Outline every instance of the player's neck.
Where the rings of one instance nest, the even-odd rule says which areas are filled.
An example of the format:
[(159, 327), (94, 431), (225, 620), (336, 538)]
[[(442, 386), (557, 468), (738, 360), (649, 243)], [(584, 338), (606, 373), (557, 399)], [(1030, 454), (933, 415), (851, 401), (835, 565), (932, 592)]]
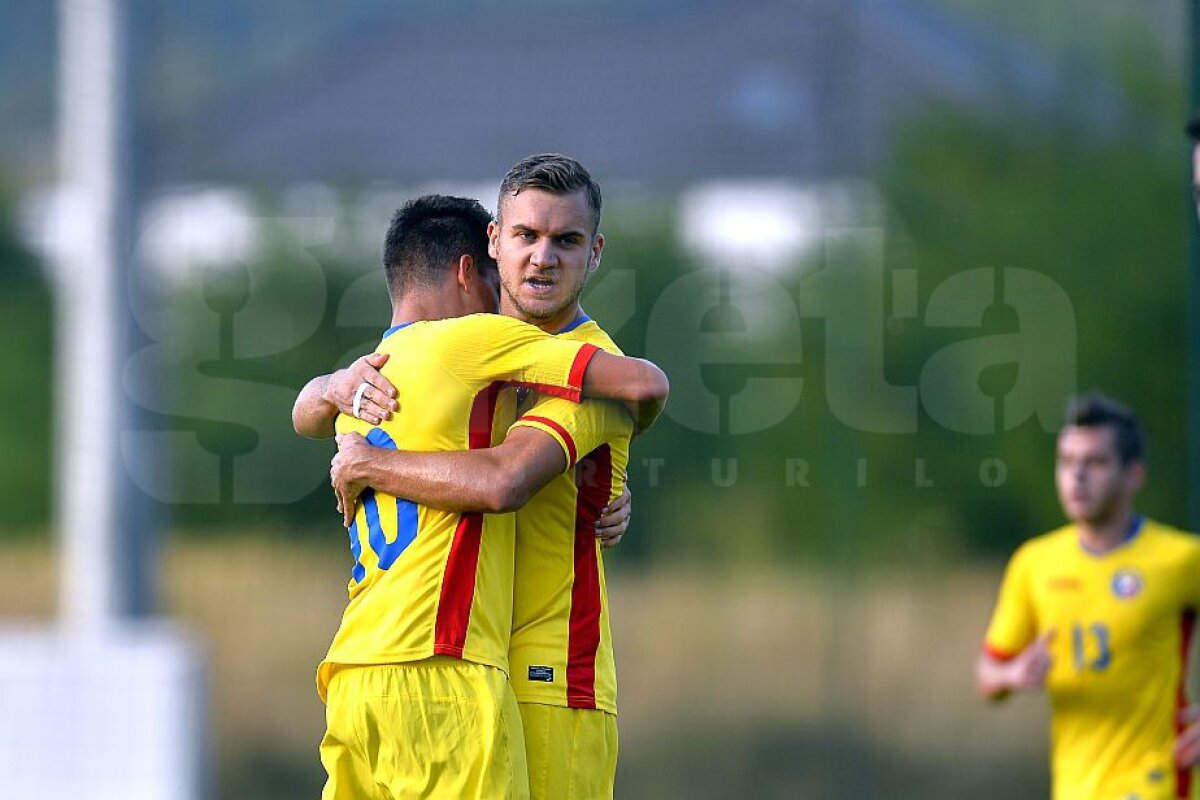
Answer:
[(1075, 524), (1080, 541), (1084, 548), (1093, 554), (1103, 554), (1116, 548), (1129, 538), (1138, 517), (1132, 506), (1127, 505), (1102, 522), (1089, 523), (1080, 521)]
[(552, 335), (557, 334), (569, 326), (584, 313), (580, 304), (576, 302), (552, 319), (540, 320), (528, 318), (515, 308), (502, 299), (501, 306), (501, 313), (515, 318), (533, 325), (545, 332)]
[(461, 310), (453, 303), (436, 292), (410, 292), (393, 302), (392, 326), (411, 322), (440, 320), (461, 315)]

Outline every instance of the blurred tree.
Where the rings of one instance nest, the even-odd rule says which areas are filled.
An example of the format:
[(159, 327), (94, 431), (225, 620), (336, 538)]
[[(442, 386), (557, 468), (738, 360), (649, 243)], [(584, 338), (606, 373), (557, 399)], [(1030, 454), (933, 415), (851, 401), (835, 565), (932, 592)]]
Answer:
[(50, 470), (53, 445), (50, 424), (55, 398), (52, 390), (53, 354), (53, 311), (50, 291), (37, 260), (19, 243), (12, 225), (12, 194), (0, 190), (0, 342), (0, 369), (6, 377), (0, 384), (0, 442), (4, 442), (4, 457), (0, 461), (0, 536), (11, 536), (44, 530), (50, 514)]

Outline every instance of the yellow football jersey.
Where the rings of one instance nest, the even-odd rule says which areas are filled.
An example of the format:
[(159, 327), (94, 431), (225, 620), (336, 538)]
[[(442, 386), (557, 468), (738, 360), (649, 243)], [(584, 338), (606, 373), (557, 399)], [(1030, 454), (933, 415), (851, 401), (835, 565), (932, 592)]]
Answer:
[[(596, 708), (616, 714), (616, 679), (603, 560), (594, 532), (600, 509), (622, 494), (633, 424), (626, 410), (615, 402), (590, 400), (577, 405), (552, 397), (539, 397), (534, 406), (521, 415), (515, 425), (533, 427), (553, 435), (565, 452), (570, 469), (553, 479), (517, 513), (516, 569), (512, 639), (509, 653), (514, 690), (519, 701), (577, 708)], [(583, 315), (556, 337), (589, 343), (619, 356), (621, 351), (597, 324)]]
[(1054, 631), (1050, 647), (1053, 661), (1046, 685), (1052, 709), (1052, 767), (1054, 800), (1160, 800), (1197, 797), (1192, 772), (1175, 770), (1171, 747), (1180, 728), (1176, 715), (1186, 701), (1187, 657), (1195, 612), (1200, 606), (1200, 539), (1140, 517), (1126, 542), (1105, 554), (1092, 554), (1083, 547), (1073, 526), (1067, 526), (1024, 543), (1009, 562), (984, 647), (995, 658), (1012, 658), (1045, 632)]
[[(400, 663), (442, 654), (506, 669), (512, 615), (514, 515), (445, 512), (369, 490), (363, 492), (349, 537), (353, 563), (348, 602), (338, 631), (318, 672), (318, 688), (323, 699), (332, 665)], [(372, 445), (416, 451), (447, 451), (490, 447), (500, 441), (515, 417), (515, 392), (502, 390), (513, 383), (578, 403), (586, 366), (598, 348), (549, 336), (533, 326), (501, 315), (480, 314), (397, 326), (389, 330), (377, 350), (391, 355), (381, 372), (397, 388), (399, 411), (377, 428), (345, 415), (337, 417), (337, 432), (361, 432)]]

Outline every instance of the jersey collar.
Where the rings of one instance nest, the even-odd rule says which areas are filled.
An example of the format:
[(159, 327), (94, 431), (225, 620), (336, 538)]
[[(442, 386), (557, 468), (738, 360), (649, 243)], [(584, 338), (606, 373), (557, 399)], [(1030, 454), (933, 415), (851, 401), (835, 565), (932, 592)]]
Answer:
[(1095, 557), (1104, 557), (1126, 546), (1135, 539), (1142, 529), (1144, 524), (1145, 519), (1142, 514), (1135, 514), (1132, 520), (1129, 528), (1122, 540), (1110, 549), (1103, 552), (1096, 552), (1086, 546), (1080, 538), (1079, 542), (1080, 546), (1088, 555)]
[(564, 334), (574, 330), (584, 324), (591, 321), (591, 318), (585, 313), (581, 312), (569, 325), (559, 331), (558, 331), (556, 335)]
[(396, 332), (414, 323), (414, 320), (409, 322), (401, 323), (388, 328), (384, 333), (382, 337), (384, 339)]

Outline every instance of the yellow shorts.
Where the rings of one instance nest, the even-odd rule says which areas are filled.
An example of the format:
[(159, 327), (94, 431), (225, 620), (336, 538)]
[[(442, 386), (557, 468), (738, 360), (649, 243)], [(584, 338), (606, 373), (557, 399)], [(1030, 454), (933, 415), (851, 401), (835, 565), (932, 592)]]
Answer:
[(595, 709), (577, 709), (533, 703), (519, 703), (525, 733), (530, 791), (532, 800), (599, 800), (613, 797), (618, 747), (618, 735), (615, 715)]
[(516, 701), (506, 675), (499, 669), (453, 658), (440, 656), (403, 664), (336, 667), (330, 680), (327, 704), (327, 729), (320, 747), (321, 761), (328, 775), (321, 800), (344, 800), (442, 798), (449, 800), (525, 800), (529, 795), (523, 735)]

